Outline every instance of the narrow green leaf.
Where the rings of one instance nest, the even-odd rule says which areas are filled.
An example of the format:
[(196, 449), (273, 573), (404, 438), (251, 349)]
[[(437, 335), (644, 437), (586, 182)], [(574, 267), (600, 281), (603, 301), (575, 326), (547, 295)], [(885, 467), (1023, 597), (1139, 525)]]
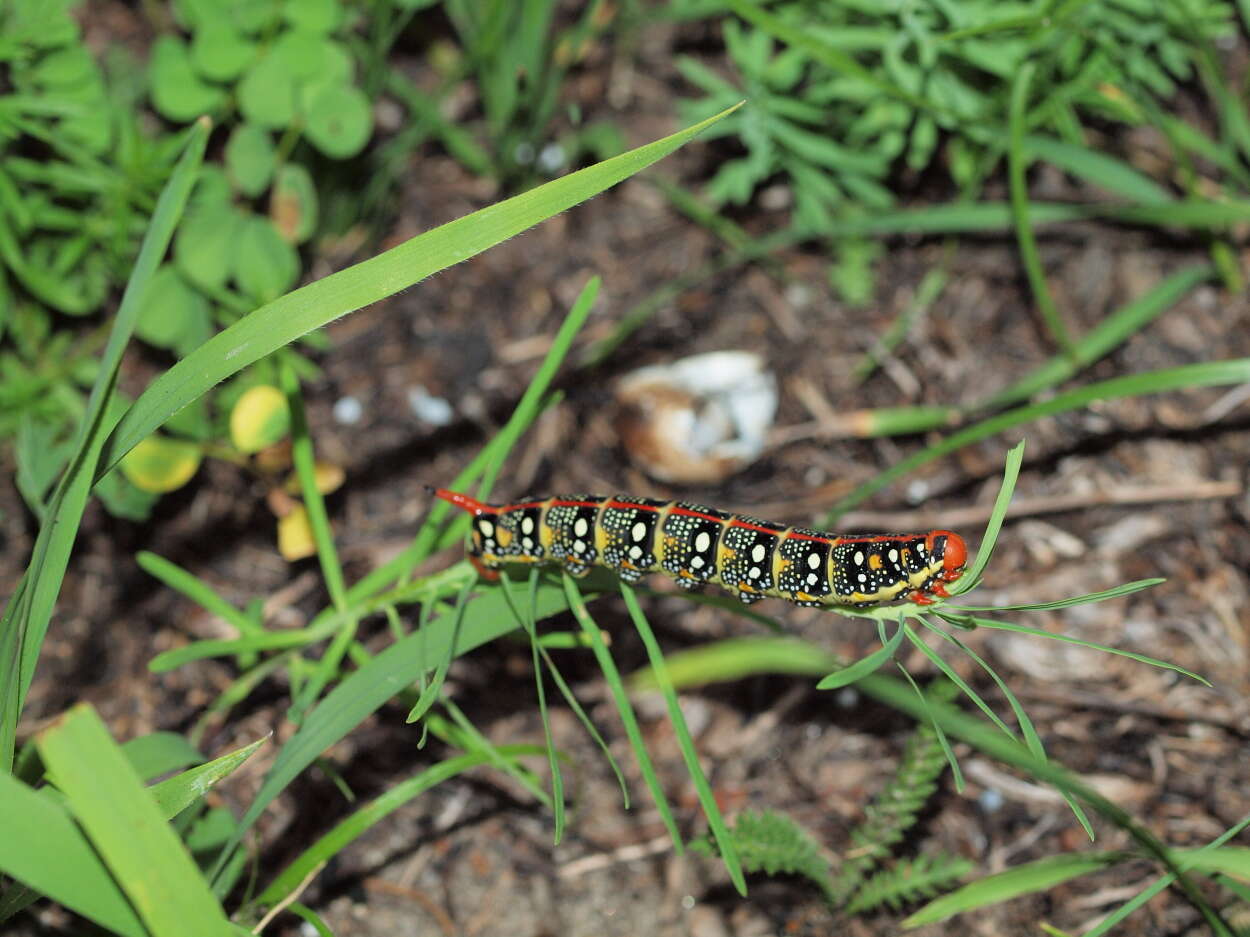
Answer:
[(568, 607), (586, 634), (613, 699), (647, 787), (678, 854), (682, 852), (683, 844), (669, 805), (642, 737), (635, 714), (618, 671), (596, 624), (586, 608), (575, 581), (564, 571), (562, 580)]
[(734, 841), (728, 829), (702, 767), (672, 683), (668, 676), (663, 653), (631, 587), (622, 580), (620, 590), (632, 620), (645, 647), (660, 690), (665, 699), (671, 723), (688, 772), (728, 873), (739, 894), (746, 896), (746, 883)]
[(1147, 656), (1063, 634), (1049, 632), (1039, 629), (1013, 623), (983, 618), (978, 616), (948, 615), (942, 612), (936, 612), (939, 616), (953, 623), (964, 625), (969, 623), (973, 626), (1015, 632), (1055, 640), (1109, 653), (1128, 658), (1152, 666), (1174, 671), (1197, 681), (1207, 686), (1211, 686), (1210, 682), (1201, 676), (1177, 665)]
[(834, 672), (823, 678), (816, 686), (816, 690), (831, 690), (840, 688), (856, 682), (863, 677), (876, 671), (893, 657), (905, 633), (901, 620), (894, 636), (879, 649), (850, 665)]

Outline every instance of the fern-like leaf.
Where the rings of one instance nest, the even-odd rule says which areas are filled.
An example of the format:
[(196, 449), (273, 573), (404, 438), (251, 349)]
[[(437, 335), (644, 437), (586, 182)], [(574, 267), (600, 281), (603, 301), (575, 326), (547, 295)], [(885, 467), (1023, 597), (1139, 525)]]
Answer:
[[(908, 740), (895, 776), (865, 810), (865, 820), (851, 832), (851, 846), (834, 879), (833, 892), (835, 904), (844, 904), (873, 868), (890, 855), (890, 847), (900, 841), (937, 787), (937, 780), (947, 765), (945, 755), (935, 732), (930, 725), (919, 725)], [(957, 689), (951, 682), (941, 680), (930, 688), (930, 696), (943, 702), (952, 698)]]
[[(731, 831), (731, 836), (743, 868), (749, 872), (762, 872), (770, 876), (785, 874), (802, 876), (817, 885), (828, 901), (833, 898), (829, 863), (812, 837), (794, 820), (777, 812), (766, 810), (761, 812), (743, 811)], [(704, 836), (690, 843), (690, 850), (711, 856), (717, 855), (715, 844)]]
[(940, 853), (935, 855), (923, 855), (897, 862), (892, 868), (881, 871), (866, 882), (845, 908), (849, 913), (860, 913), (887, 904), (895, 910), (904, 904), (931, 897), (967, 876), (974, 866), (970, 860), (949, 854)]

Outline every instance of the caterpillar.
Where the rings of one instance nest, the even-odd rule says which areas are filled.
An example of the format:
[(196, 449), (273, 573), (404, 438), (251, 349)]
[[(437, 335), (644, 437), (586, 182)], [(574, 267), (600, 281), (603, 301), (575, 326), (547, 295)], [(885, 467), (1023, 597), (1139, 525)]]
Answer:
[(607, 567), (631, 585), (652, 571), (666, 574), (688, 591), (710, 582), (736, 595), (746, 605), (767, 597), (781, 598), (801, 606), (871, 607), (905, 599), (924, 606), (948, 595), (945, 586), (961, 577), (967, 560), (967, 547), (958, 533), (937, 529), (924, 534), (846, 536), (779, 524), (682, 501), (663, 501), (634, 496), (558, 495), (495, 506), (446, 489), (430, 487), (429, 492), (473, 515), (469, 557), (485, 578), (498, 578), (498, 569), (508, 563), (560, 563), (574, 578), (586, 575), (593, 566)]

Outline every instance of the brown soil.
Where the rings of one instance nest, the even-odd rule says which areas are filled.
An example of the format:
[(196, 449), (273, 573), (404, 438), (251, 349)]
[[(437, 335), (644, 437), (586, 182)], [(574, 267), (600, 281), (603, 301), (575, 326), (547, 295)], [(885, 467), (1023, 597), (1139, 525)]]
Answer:
[[(976, 632), (966, 637), (1024, 700), (1050, 752), (1174, 846), (1199, 846), (1247, 814), (1247, 623), (1249, 411), (1222, 388), (1103, 403), (973, 445), (887, 489), (864, 508), (910, 513), (918, 529), (994, 498), (1006, 448), (1027, 434), (1028, 452), (1016, 497), (1036, 510), (1007, 524), (980, 596), (996, 603), (1048, 601), (1158, 575), (1167, 583), (1125, 599), (1014, 620), (1165, 659), (1205, 674), (1212, 689), (1129, 660), (1026, 637)], [(777, 270), (734, 268), (688, 291), (660, 312), (603, 367), (565, 379), (566, 397), (518, 445), (497, 492), (616, 491), (690, 498), (791, 522), (811, 523), (840, 495), (930, 440), (794, 438), (720, 486), (681, 490), (652, 481), (629, 463), (613, 428), (612, 381), (635, 367), (716, 349), (748, 349), (764, 356), (781, 379), (780, 428), (868, 407), (969, 402), (1008, 384), (1051, 355), (1010, 237), (962, 238), (950, 264), (950, 285), (887, 367), (856, 389), (847, 376), (865, 350), (907, 306), (921, 277), (946, 257), (937, 240), (895, 239), (877, 265), (877, 294), (867, 309), (848, 308), (827, 289), (828, 257), (813, 247), (781, 253)], [(430, 505), (422, 485), (449, 481), (508, 414), (577, 292), (591, 274), (603, 277), (602, 297), (581, 345), (601, 335), (655, 287), (719, 255), (723, 247), (637, 179), (336, 326), (307, 397), (319, 454), (346, 467), (347, 484), (329, 503), (348, 577), (356, 579), (401, 549)], [(586, 655), (563, 654), (562, 663), (629, 774), (636, 807), (625, 813), (607, 765), (563, 705), (553, 707), (554, 737), (574, 763), (569, 833), (553, 848), (551, 815), (500, 773), (483, 768), (417, 798), (344, 852), (302, 895), (340, 934), (603, 935), (894, 934), (903, 912), (837, 921), (804, 882), (753, 877), (748, 898), (737, 897), (717, 862), (674, 854), (635, 770), (602, 680)], [(146, 578), (133, 561), (140, 548), (181, 563), (237, 604), (268, 597), (274, 627), (302, 623), (327, 600), (313, 560), (288, 566), (274, 551), (273, 522), (257, 484), (230, 465), (214, 462), (140, 527), (89, 509), (23, 722), (24, 737), (77, 699), (96, 705), (121, 740), (157, 729), (184, 731), (235, 673), (233, 661), (200, 662), (156, 677), (145, 669), (154, 653), (221, 631), (222, 623)], [(888, 780), (910, 722), (852, 693), (832, 698), (801, 678), (759, 677), (682, 696), (711, 783), (726, 810), (773, 808), (800, 820), (836, 861), (870, 797)], [(1066, 850), (1127, 848), (1125, 835), (1101, 823), (1092, 848), (1062, 800), (963, 746), (956, 746), (969, 782), (958, 792), (948, 776), (904, 851), (947, 851), (974, 859), (980, 875)], [(1048, 280), (1071, 329), (1081, 334), (1168, 273), (1206, 258), (1199, 239), (1088, 223), (1044, 230), (1040, 242)], [(1086, 381), (1250, 353), (1247, 298), (1205, 285), (1082, 376)], [(687, 92), (672, 71), (671, 32), (648, 32), (632, 63), (598, 57), (567, 89), (591, 116), (617, 121), (633, 146), (674, 130), (673, 100)], [(527, 646), (497, 641), (453, 665), (447, 692), (494, 742), (542, 742)], [(1140, 862), (959, 919), (957, 933), (1036, 934), (1041, 921), (1076, 933), (1153, 880), (1158, 871)], [(438, 759), (393, 705), (375, 715), (326, 756), (363, 802)], [(393, 242), (485, 206), (499, 194), (432, 147), (419, 152), (398, 203)], [(351, 809), (326, 774), (312, 769), (274, 806), (263, 824), (262, 881)], [(687, 837), (705, 828), (661, 702), (639, 700), (648, 744)], [(741, 619), (669, 598), (648, 608), (668, 651), (745, 632)], [(266, 686), (203, 740), (212, 756), (273, 731), (285, 739), (286, 687)], [(877, 636), (865, 623), (768, 602), (791, 630), (849, 658), (871, 652)], [(35, 530), (10, 483), (0, 487), (3, 592), (15, 583)], [(1134, 916), (1132, 933), (1178, 935), (1197, 920), (1188, 904), (1166, 891)], [(595, 606), (624, 672), (646, 661), (616, 597)], [(657, 169), (694, 186), (721, 151), (697, 142)], [(455, 406), (455, 421), (440, 429), (419, 421), (407, 401), (415, 385)], [(273, 750), (221, 788), (236, 809), (251, 797)], [(1094, 197), (1051, 172), (1035, 180), (1048, 197)], [(965, 658), (953, 664), (1004, 714), (1003, 697)], [(755, 235), (776, 230), (784, 216), (752, 211), (738, 219)], [(1145, 488), (1167, 489), (1156, 504), (1099, 504)], [(331, 411), (347, 395), (363, 404), (363, 419), (346, 426)], [(1236, 496), (1195, 498), (1207, 482), (1230, 482)], [(904, 662), (920, 678), (933, 668), (915, 651)], [(385, 643), (384, 622), (368, 622), (371, 644)], [(289, 915), (269, 932), (296, 933)]]

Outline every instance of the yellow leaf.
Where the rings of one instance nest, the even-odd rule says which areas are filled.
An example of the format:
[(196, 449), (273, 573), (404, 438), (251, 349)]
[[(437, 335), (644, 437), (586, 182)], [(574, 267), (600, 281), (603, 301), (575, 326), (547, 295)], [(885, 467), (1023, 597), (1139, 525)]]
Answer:
[[(336, 464), (325, 462), (317, 461), (314, 468), (315, 482), (318, 492), (325, 496), (340, 488), (345, 479), (344, 469)], [(292, 473), (286, 482), (286, 490), (293, 494), (298, 494), (301, 490), (300, 482), (297, 473)]]
[(306, 509), (303, 505), (298, 505), (289, 513), (279, 519), (277, 525), (279, 551), (283, 558), (290, 562), (306, 558), (315, 554), (316, 548)]
[(288, 405), (285, 397), (279, 389), (270, 385), (259, 385), (249, 389), (239, 398), (230, 414), (230, 432), (232, 443), (240, 452), (247, 453), (257, 452), (281, 440), (288, 433), (290, 417)]
[(151, 493), (166, 493), (182, 487), (195, 475), (202, 458), (202, 451), (198, 444), (154, 435), (142, 440), (121, 460), (120, 467), (125, 477), (139, 489)]

